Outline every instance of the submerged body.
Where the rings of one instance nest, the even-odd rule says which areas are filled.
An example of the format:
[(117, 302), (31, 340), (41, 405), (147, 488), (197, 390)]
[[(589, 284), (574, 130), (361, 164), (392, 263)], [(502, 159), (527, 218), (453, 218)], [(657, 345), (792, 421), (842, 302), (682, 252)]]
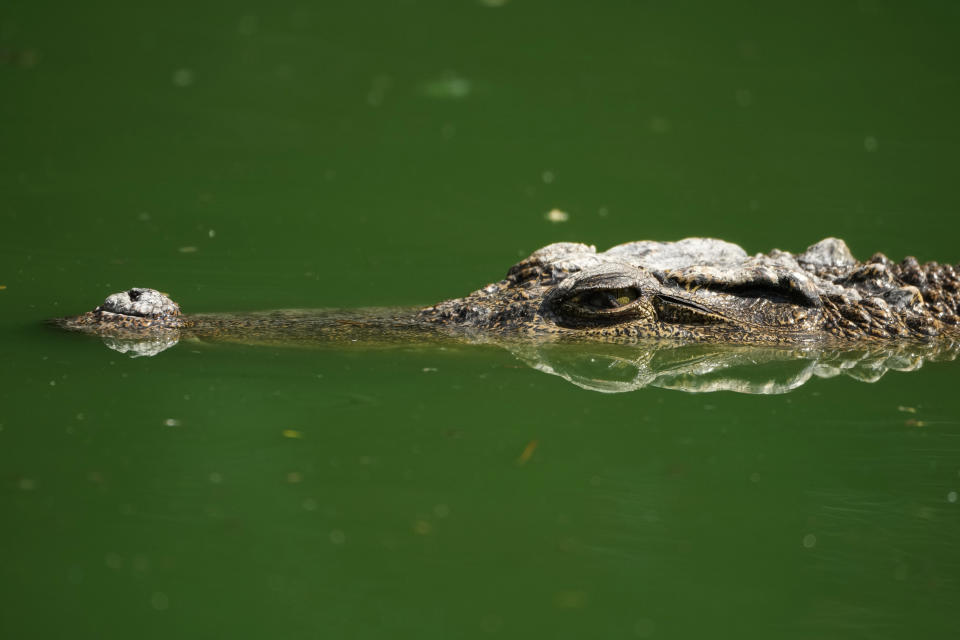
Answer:
[(430, 338), (475, 341), (506, 338), (665, 339), (670, 341), (751, 344), (822, 344), (923, 339), (960, 334), (960, 267), (930, 263), (920, 265), (913, 257), (896, 264), (878, 253), (864, 263), (855, 260), (843, 241), (830, 237), (797, 254), (777, 250), (751, 256), (735, 244), (713, 239), (691, 238), (675, 242), (632, 242), (598, 253), (593, 247), (577, 243), (557, 243), (546, 246), (510, 268), (506, 278), (467, 295), (418, 310), (286, 311), (246, 314), (203, 314), (182, 316), (178, 304), (154, 289), (136, 288), (109, 296), (102, 305), (83, 315), (55, 320), (63, 328), (119, 338), (175, 342), (182, 337), (256, 342)]

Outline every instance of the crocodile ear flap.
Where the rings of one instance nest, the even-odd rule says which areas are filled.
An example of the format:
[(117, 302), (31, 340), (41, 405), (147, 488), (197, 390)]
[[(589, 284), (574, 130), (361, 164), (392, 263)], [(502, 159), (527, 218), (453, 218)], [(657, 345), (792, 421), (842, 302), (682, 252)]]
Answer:
[(670, 296), (660, 294), (653, 296), (653, 305), (658, 318), (662, 322), (673, 324), (696, 325), (708, 325), (723, 324), (727, 321), (721, 316), (693, 302)]

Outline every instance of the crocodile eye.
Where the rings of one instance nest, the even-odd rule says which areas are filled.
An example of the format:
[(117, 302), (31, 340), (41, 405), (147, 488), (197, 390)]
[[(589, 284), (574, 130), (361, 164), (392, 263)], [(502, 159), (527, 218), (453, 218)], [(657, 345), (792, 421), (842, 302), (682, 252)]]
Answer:
[(629, 288), (604, 289), (592, 290), (578, 295), (568, 300), (568, 304), (573, 304), (590, 311), (601, 311), (617, 309), (628, 305), (640, 297), (640, 293), (636, 288), (628, 287)]
[(652, 317), (651, 296), (659, 285), (651, 274), (626, 264), (613, 263), (602, 265), (577, 273), (562, 282), (545, 297), (542, 308), (543, 313), (559, 326), (573, 328), (596, 326), (607, 326), (642, 321)]

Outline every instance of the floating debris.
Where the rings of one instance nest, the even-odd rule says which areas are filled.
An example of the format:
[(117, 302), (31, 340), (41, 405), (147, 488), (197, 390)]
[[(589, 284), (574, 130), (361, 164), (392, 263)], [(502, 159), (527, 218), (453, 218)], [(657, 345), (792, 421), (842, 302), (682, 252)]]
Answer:
[(902, 406), (902, 405), (897, 407), (898, 411), (906, 413), (914, 414), (917, 413), (917, 409), (914, 407), (906, 406)]
[(490, 614), (482, 617), (480, 624), (482, 630), (487, 633), (496, 633), (503, 627), (503, 621), (501, 617), (495, 614)]
[(382, 104), (387, 93), (393, 85), (393, 80), (388, 76), (376, 76), (372, 81), (371, 86), (367, 94), (367, 103), (371, 106), (375, 107)]
[(301, 431), (290, 429), (286, 429), (282, 431), (282, 436), (286, 438), (299, 439), (303, 438), (303, 434)]
[(428, 535), (432, 532), (433, 528), (432, 524), (425, 520), (417, 520), (414, 524), (413, 528), (415, 533), (419, 535)]
[(182, 423), (181, 420), (174, 418), (168, 418), (164, 420), (163, 424), (168, 427), (176, 427), (181, 426)]
[(162, 611), (168, 609), (169, 605), (169, 598), (164, 592), (155, 592), (151, 597), (150, 602), (152, 608), (158, 611)]
[(536, 449), (539, 443), (538, 440), (531, 440), (526, 446), (516, 461), (518, 466), (521, 466), (525, 464), (529, 461)]
[(237, 33), (242, 36), (250, 36), (254, 35), (258, 32), (260, 24), (259, 17), (254, 14), (244, 14), (239, 20), (237, 24)]
[(560, 223), (565, 222), (569, 220), (569, 214), (566, 212), (556, 208), (551, 210), (545, 214), (545, 218), (549, 221), (553, 223)]
[(555, 602), (558, 607), (565, 608), (581, 608), (585, 606), (587, 601), (587, 596), (586, 592), (579, 590), (565, 590), (556, 594), (555, 598)]
[(439, 99), (462, 99), (467, 97), (472, 91), (472, 86), (469, 80), (460, 76), (454, 72), (447, 72), (439, 78), (425, 83), (421, 87), (421, 92), (427, 97)]
[(181, 253), (196, 253), (199, 249), (195, 246), (183, 246), (177, 250)]
[(911, 418), (905, 421), (905, 425), (911, 427), (916, 427), (918, 428), (927, 426), (928, 423), (924, 421)]
[(182, 68), (175, 71), (172, 75), (172, 81), (175, 86), (183, 88), (190, 86), (195, 83), (195, 73), (190, 69)]
[(650, 118), (649, 127), (652, 132), (656, 134), (664, 134), (669, 133), (672, 128), (670, 121), (664, 117), (657, 116)]
[(634, 633), (641, 638), (647, 638), (652, 637), (656, 629), (656, 625), (654, 621), (650, 619), (642, 618), (635, 623), (634, 628)]
[(36, 66), (40, 61), (40, 54), (37, 50), (31, 49), (14, 49), (4, 48), (0, 50), (0, 65), (7, 65), (18, 66), (24, 68), (31, 68)]

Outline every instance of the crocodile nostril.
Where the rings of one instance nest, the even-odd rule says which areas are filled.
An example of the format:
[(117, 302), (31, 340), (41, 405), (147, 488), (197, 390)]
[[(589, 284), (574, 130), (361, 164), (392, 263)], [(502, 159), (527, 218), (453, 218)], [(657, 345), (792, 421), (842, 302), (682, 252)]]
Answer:
[(128, 291), (128, 296), (131, 301), (137, 301), (141, 297), (142, 293), (139, 289), (132, 289)]

